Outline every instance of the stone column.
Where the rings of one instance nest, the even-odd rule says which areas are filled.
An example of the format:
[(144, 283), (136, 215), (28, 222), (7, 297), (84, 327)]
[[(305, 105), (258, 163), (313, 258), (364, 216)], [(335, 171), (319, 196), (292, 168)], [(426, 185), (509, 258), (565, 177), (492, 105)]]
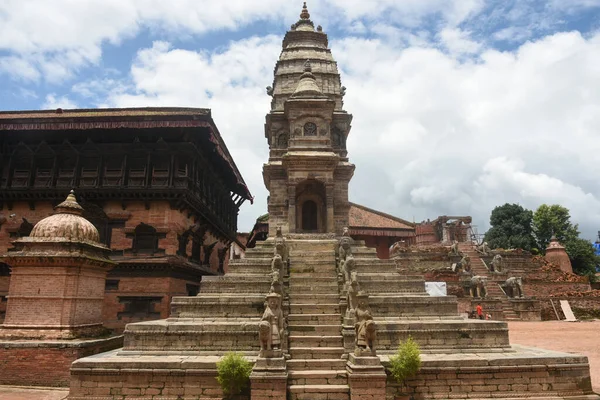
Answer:
[(296, 228), (296, 189), (294, 184), (290, 184), (287, 191), (288, 193), (288, 217), (289, 233), (294, 233), (297, 231)]
[(326, 217), (327, 227), (326, 232), (330, 233), (331, 232), (335, 232), (334, 209), (334, 184), (332, 183), (326, 185)]
[(380, 360), (377, 356), (359, 357), (350, 352), (347, 364), (348, 378), (348, 383), (350, 387), (350, 400), (380, 400), (386, 398), (386, 384), (387, 376), (384, 368), (381, 364)]

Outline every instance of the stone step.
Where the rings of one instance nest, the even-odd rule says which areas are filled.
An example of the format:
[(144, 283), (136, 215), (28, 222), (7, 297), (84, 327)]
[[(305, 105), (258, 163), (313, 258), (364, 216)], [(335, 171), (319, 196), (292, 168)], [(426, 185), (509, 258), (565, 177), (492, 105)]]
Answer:
[(293, 295), (300, 294), (333, 294), (338, 293), (338, 288), (337, 284), (322, 285), (309, 286), (303, 285), (290, 285), (289, 290), (290, 297), (293, 298)]
[(348, 400), (350, 390), (348, 385), (292, 385), (287, 388), (289, 393), (288, 400), (294, 400)]
[[(292, 357), (292, 360), (332, 360), (337, 361), (341, 360), (341, 358), (345, 351), (343, 347), (294, 347), (289, 349), (289, 352)], [(322, 368), (314, 368), (317, 369), (324, 369)]]
[(323, 276), (322, 277), (318, 276), (299, 276), (290, 272), (290, 285), (305, 285), (309, 286), (320, 285), (328, 286), (330, 285), (337, 286), (337, 275)]
[(339, 303), (335, 304), (319, 303), (317, 304), (290, 304), (290, 313), (295, 314), (331, 314), (340, 313), (340, 308)]
[(290, 304), (315, 304), (328, 303), (330, 304), (339, 302), (340, 298), (340, 294), (326, 294), (295, 294), (290, 300)]
[(289, 325), (288, 329), (291, 334), (296, 336), (303, 335), (311, 336), (314, 335), (339, 335), (341, 332), (341, 325), (313, 325), (301, 324), (299, 325)]
[(289, 372), (289, 385), (343, 385), (347, 384), (347, 373), (345, 369), (339, 370), (314, 370), (292, 371)]
[[(340, 351), (340, 356), (335, 358), (327, 358), (297, 359), (293, 358), (287, 361), (287, 367), (289, 371), (314, 370), (338, 370), (345, 369), (347, 361), (340, 358), (343, 353), (343, 348)], [(289, 354), (292, 354), (291, 350)]]
[(290, 348), (301, 347), (333, 347), (342, 346), (343, 344), (342, 335), (328, 336), (319, 336), (297, 335), (289, 335)]
[(288, 322), (290, 325), (305, 324), (332, 325), (341, 323), (341, 314), (288, 314)]

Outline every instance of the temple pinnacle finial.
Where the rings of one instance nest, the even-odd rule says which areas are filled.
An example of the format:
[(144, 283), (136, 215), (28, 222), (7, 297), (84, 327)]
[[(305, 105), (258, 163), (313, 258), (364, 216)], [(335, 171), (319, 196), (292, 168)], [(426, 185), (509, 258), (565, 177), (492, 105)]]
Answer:
[(312, 68), (311, 64), (310, 59), (307, 59), (304, 65), (304, 72), (312, 72)]
[(307, 9), (307, 6), (305, 1), (303, 4), (303, 8), (301, 14), (300, 13), (300, 18), (306, 20), (310, 19), (310, 15)]

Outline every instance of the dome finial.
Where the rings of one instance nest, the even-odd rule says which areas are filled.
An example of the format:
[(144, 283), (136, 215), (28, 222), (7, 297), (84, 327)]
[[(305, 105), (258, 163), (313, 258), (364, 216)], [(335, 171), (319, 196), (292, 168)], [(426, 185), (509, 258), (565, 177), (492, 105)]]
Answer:
[(304, 64), (304, 72), (312, 72), (312, 68), (310, 60), (311, 59), (307, 59), (305, 63)]
[(307, 9), (306, 1), (305, 3), (304, 1), (302, 11), (300, 15), (300, 18), (306, 20), (310, 19), (310, 15)]
[(65, 213), (70, 214), (81, 215), (83, 209), (78, 203), (75, 195), (74, 190), (71, 190), (67, 197), (65, 201), (56, 206), (55, 209), (58, 213)]

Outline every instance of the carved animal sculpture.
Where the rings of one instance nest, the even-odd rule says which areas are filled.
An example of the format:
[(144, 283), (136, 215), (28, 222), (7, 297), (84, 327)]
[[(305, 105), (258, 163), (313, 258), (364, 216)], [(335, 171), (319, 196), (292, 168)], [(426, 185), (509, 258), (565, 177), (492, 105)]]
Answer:
[(503, 267), (502, 266), (503, 262), (502, 257), (500, 254), (496, 254), (492, 260), (490, 264), (492, 272), (496, 272), (498, 273), (502, 272)]
[(477, 275), (472, 277), (471, 280), (470, 293), (471, 297), (478, 297), (485, 298), (487, 295), (487, 288), (486, 290), (487, 283), (487, 279), (485, 276), (481, 276)]
[(367, 351), (371, 350), (370, 351), (372, 356), (376, 355), (375, 344), (377, 327), (375, 321), (371, 320), (370, 320), (366, 322), (366, 331)]
[(259, 323), (259, 333), (260, 347), (261, 353), (264, 351), (272, 350), (271, 339), (271, 324), (267, 321), (264, 320)]
[(514, 298), (518, 297), (520, 298), (524, 297), (523, 290), (522, 277), (509, 277), (505, 282), (504, 286), (508, 296)]

